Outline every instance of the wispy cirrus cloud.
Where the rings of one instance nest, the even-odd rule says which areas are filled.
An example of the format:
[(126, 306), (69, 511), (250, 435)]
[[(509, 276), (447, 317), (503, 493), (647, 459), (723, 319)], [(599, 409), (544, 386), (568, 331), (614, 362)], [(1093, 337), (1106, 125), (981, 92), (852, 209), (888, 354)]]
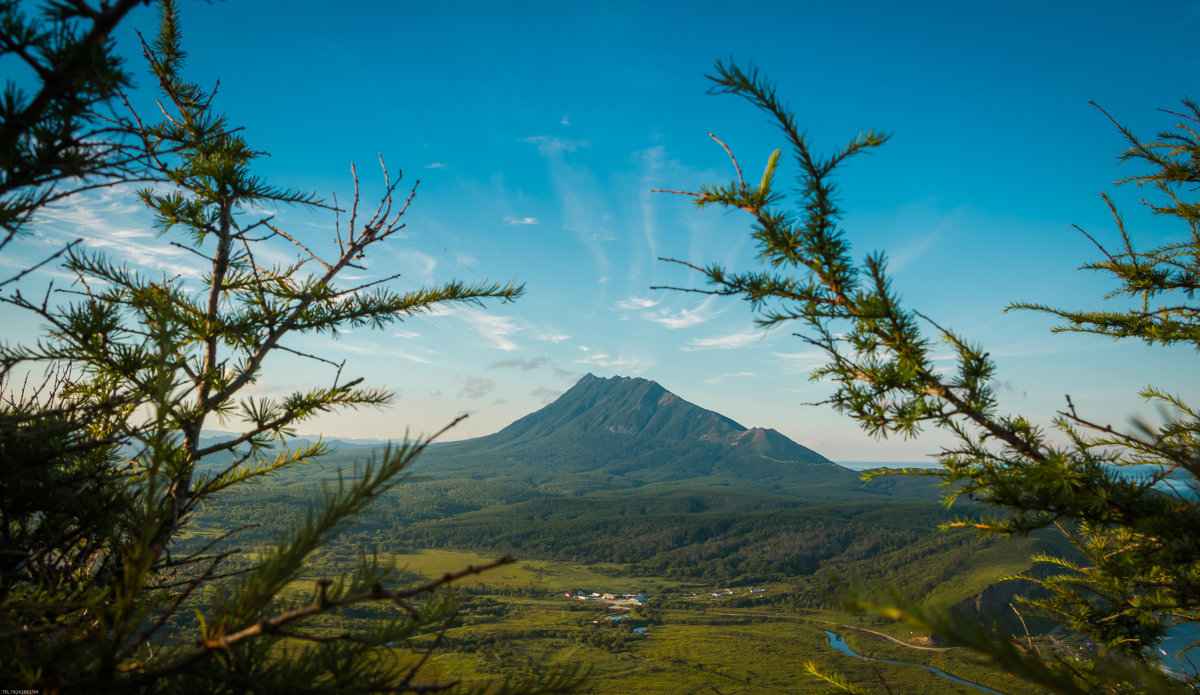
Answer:
[(602, 289), (597, 295), (594, 308), (585, 315), (591, 315), (608, 304), (605, 295), (605, 288), (613, 274), (613, 266), (609, 258), (612, 243), (618, 239), (618, 229), (624, 234), (625, 223), (623, 215), (615, 215), (611, 209), (612, 196), (606, 184), (599, 181), (590, 168), (571, 165), (563, 154), (588, 146), (590, 142), (545, 135), (526, 138), (523, 141), (536, 145), (540, 154), (546, 159), (550, 183), (561, 205), (561, 228), (574, 234), (582, 246), (594, 259), (596, 280)]
[(714, 336), (707, 338), (696, 338), (680, 349), (684, 351), (694, 351), (718, 349), (734, 349), (744, 347), (763, 340), (766, 334), (760, 328), (723, 335)]
[(582, 147), (590, 146), (590, 141), (564, 138), (546, 135), (523, 137), (523, 142), (534, 144), (542, 156), (551, 157), (557, 156), (564, 152), (573, 152)]
[(676, 310), (665, 308), (649, 311), (661, 301), (636, 296), (632, 296), (614, 303), (614, 310), (633, 313), (622, 314), (621, 319), (629, 319), (635, 314), (643, 319), (663, 326), (669, 329), (685, 328), (705, 323), (719, 316), (724, 310), (713, 310), (714, 297), (709, 297), (695, 307)]
[(374, 342), (353, 342), (345, 340), (337, 344), (336, 349), (343, 352), (370, 356), (393, 357), (402, 359), (421, 364), (432, 365), (437, 364), (430, 360), (406, 351), (398, 350), (394, 348), (386, 347)]
[(521, 217), (505, 216), (504, 219), (505, 224), (512, 226), (534, 225), (538, 225), (539, 221), (536, 217), (528, 216)]
[(757, 376), (756, 373), (748, 371), (740, 371), (742, 372), (726, 373), (705, 379), (705, 383), (712, 384), (722, 383), (727, 379), (739, 379), (752, 378)]
[(633, 154), (642, 166), (640, 190), (638, 196), (643, 235), (647, 252), (643, 257), (653, 259), (659, 257), (656, 218), (656, 204), (657, 194), (652, 192), (659, 180), (666, 158), (664, 146), (659, 145)]
[[(1040, 357), (1072, 353), (1109, 350), (1116, 346), (1114, 342), (1091, 341), (1078, 334), (1046, 334), (1021, 341), (998, 345), (988, 351), (992, 357), (1017, 358)], [(957, 359), (958, 355), (948, 354), (940, 357), (949, 360)]]
[(448, 308), (444, 307), (434, 307), (430, 312), (431, 316), (452, 318), (466, 329), (477, 334), (491, 344), (494, 348), (504, 351), (515, 351), (519, 346), (508, 337), (518, 333), (524, 329), (515, 318), (491, 313), (478, 309), (462, 306)]
[(141, 270), (153, 270), (188, 279), (201, 278), (203, 268), (194, 262), (194, 255), (169, 243), (169, 239), (153, 232), (146, 208), (138, 202), (132, 185), (115, 187), (77, 195), (62, 203), (38, 210), (36, 231), (33, 241), (58, 248), (73, 239), (81, 239), (88, 250), (104, 252), (113, 261), (130, 263)]
[(792, 374), (806, 374), (825, 363), (826, 353), (816, 350), (791, 353), (771, 352), (772, 356), (776, 358), (774, 361), (782, 364), (781, 370), (785, 373)]
[(447, 164), (439, 162), (433, 162), (424, 166), (424, 168), (429, 169), (444, 169), (449, 168)]
[(438, 260), (429, 254), (413, 249), (394, 249), (391, 253), (392, 257), (387, 264), (390, 268), (398, 268), (405, 276), (416, 277), (426, 283), (434, 281), (434, 273), (438, 266)]
[(685, 328), (705, 323), (719, 316), (725, 309), (713, 310), (712, 305), (716, 297), (710, 297), (699, 305), (691, 309), (685, 308), (675, 312), (663, 309), (657, 312), (643, 314), (644, 319), (664, 326), (669, 329), (676, 329)]
[(580, 350), (585, 353), (584, 357), (575, 360), (576, 364), (592, 365), (607, 369), (615, 369), (635, 373), (642, 373), (654, 365), (655, 361), (635, 356), (614, 356), (602, 350), (594, 350), (586, 346), (579, 346)]
[(662, 300), (656, 300), (635, 296), (631, 296), (625, 299), (617, 301), (614, 305), (616, 309), (621, 310), (636, 311), (650, 308), (658, 304)]
[(570, 335), (551, 330), (552, 331), (540, 331), (533, 336), (539, 340), (556, 344), (563, 342), (570, 339)]
[(888, 263), (887, 269), (892, 273), (899, 273), (906, 267), (927, 255), (934, 245), (939, 235), (939, 231), (935, 230), (921, 236), (910, 239), (901, 246), (889, 252), (887, 259)]

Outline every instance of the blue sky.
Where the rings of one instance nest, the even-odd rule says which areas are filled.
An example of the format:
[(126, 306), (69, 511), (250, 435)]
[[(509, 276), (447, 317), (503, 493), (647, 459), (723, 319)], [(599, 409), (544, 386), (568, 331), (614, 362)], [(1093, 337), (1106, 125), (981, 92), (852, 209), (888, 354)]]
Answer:
[[(1200, 401), (1195, 352), (1120, 344), (1095, 336), (1049, 335), (1049, 318), (1001, 311), (1010, 301), (1033, 300), (1074, 308), (1094, 307), (1110, 286), (1104, 278), (1074, 270), (1097, 253), (1072, 223), (1109, 242), (1116, 233), (1098, 193), (1114, 191), (1138, 240), (1147, 246), (1178, 237), (1182, 228), (1147, 216), (1133, 192), (1112, 184), (1134, 170), (1117, 166), (1121, 137), (1089, 99), (1144, 135), (1174, 122), (1156, 109), (1198, 94), (1200, 2), (1138, 3), (742, 3), (736, 11), (730, 3), (182, 3), (189, 77), (206, 84), (220, 77), (218, 103), (256, 147), (271, 153), (258, 170), (276, 183), (348, 199), (352, 161), (368, 190), (378, 191), (378, 156), (420, 187), (403, 237), (368, 261), (373, 273), (402, 272), (401, 289), (455, 278), (522, 281), (527, 294), (514, 304), (450, 310), (375, 332), (357, 331), (313, 348), (348, 361), (348, 370), (399, 393), (393, 408), (328, 418), (307, 429), (336, 436), (389, 437), (435, 430), (461, 411), (473, 414), (450, 438), (484, 435), (544, 405), (586, 373), (652, 378), (684, 398), (750, 426), (772, 427), (836, 460), (918, 461), (947, 440), (935, 433), (910, 441), (875, 441), (826, 408), (805, 406), (830, 390), (806, 376), (820, 361), (784, 329), (765, 334), (754, 327), (746, 303), (648, 289), (652, 284), (695, 285), (699, 279), (656, 260), (659, 255), (748, 269), (755, 259), (745, 217), (696, 209), (683, 197), (650, 192), (724, 182), (734, 174), (710, 130), (731, 146), (746, 170), (757, 172), (780, 141), (777, 132), (754, 108), (730, 96), (707, 96), (704, 75), (718, 58), (754, 63), (773, 78), (820, 150), (832, 149), (867, 127), (888, 130), (894, 139), (874, 155), (854, 161), (840, 176), (845, 230), (858, 256), (886, 249), (899, 291), (911, 306), (987, 347), (999, 364), (1002, 407), (1047, 423), (1069, 393), (1083, 412), (1116, 425), (1143, 411), (1135, 393), (1150, 382)], [(135, 200), (113, 193), (82, 198), (46, 214), (42, 234), (27, 250), (73, 235), (150, 266), (176, 270), (181, 259), (147, 230)], [(269, 396), (324, 382), (323, 366), (284, 359), (270, 366), (255, 391)], [(312, 244), (328, 238), (333, 218), (285, 210), (279, 216)], [(153, 29), (153, 15), (144, 9), (117, 37), (137, 66), (132, 28)], [(37, 327), (12, 317), (10, 337), (29, 340)]]

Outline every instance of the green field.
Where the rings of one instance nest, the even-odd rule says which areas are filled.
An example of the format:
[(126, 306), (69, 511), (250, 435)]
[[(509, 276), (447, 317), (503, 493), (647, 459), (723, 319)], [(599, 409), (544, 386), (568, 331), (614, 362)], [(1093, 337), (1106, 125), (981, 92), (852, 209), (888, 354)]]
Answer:
[[(426, 678), (481, 684), (528, 677), (555, 665), (578, 664), (591, 674), (584, 693), (826, 693), (828, 685), (806, 673), (806, 663), (843, 675), (874, 693), (980, 693), (924, 669), (923, 664), (1002, 693), (1026, 693), (1027, 689), (964, 654), (930, 645), (929, 636), (841, 611), (837, 585), (901, 590), (912, 600), (945, 609), (957, 608), (1002, 576), (1029, 570), (1031, 554), (1061, 551), (1041, 536), (1000, 543), (969, 532), (937, 529), (957, 515), (928, 497), (928, 490), (894, 486), (872, 495), (818, 488), (810, 498), (750, 487), (700, 488), (693, 481), (620, 490), (587, 490), (578, 476), (558, 476), (555, 485), (577, 484), (575, 493), (547, 492), (545, 480), (451, 478), (418, 480), (396, 488), (310, 558), (306, 574), (290, 584), (290, 599), (304, 604), (315, 599), (318, 581), (347, 575), (371, 552), (400, 571), (389, 587), (415, 587), (510, 554), (517, 560), (457, 582), (451, 590), (460, 610), (422, 671)], [(224, 498), (193, 519), (185, 543), (196, 549), (231, 528), (247, 528), (235, 539), (243, 565), (260, 559), (254, 552), (305, 510), (329, 472), (315, 467)], [(310, 627), (335, 635), (360, 632), (399, 608), (375, 604), (320, 617)], [(644, 606), (613, 609), (605, 602), (567, 598), (565, 591), (650, 595)], [(409, 649), (427, 647), (436, 637), (432, 633), (394, 650), (396, 663), (415, 664)], [(857, 654), (902, 665), (851, 657), (832, 648), (825, 630), (838, 633)], [(1006, 610), (1009, 597), (990, 601)]]
[[(805, 662), (814, 661), (823, 669), (840, 672), (881, 693), (979, 693), (976, 689), (951, 682), (917, 666), (868, 662), (841, 654), (830, 647), (824, 630), (836, 631), (857, 653), (882, 659), (930, 664), (956, 676), (1005, 693), (1027, 693), (1019, 685), (948, 650), (920, 649), (926, 637), (836, 611), (784, 611), (769, 607), (734, 606), (729, 597), (713, 598), (712, 587), (691, 586), (623, 573), (620, 565), (593, 566), (573, 563), (534, 560), (515, 562), (460, 584), (461, 620), (447, 632), (442, 646), (428, 666), (427, 675), (470, 682), (522, 677), (546, 666), (576, 662), (591, 670), (586, 693), (819, 693), (827, 687), (804, 671)], [(430, 578), (495, 559), (471, 551), (427, 550), (390, 557), (400, 566)], [(601, 601), (582, 601), (562, 595), (568, 589), (603, 592), (651, 591), (652, 598), (641, 609), (613, 610)], [(915, 647), (898, 645), (868, 631), (891, 634)], [(735, 595), (747, 595), (748, 587), (736, 587)], [(629, 616), (619, 622), (607, 619), (618, 615)], [(767, 585), (765, 595), (776, 589)]]
[[(484, 574), (460, 580), (457, 585), (469, 587), (487, 586), (491, 587), (534, 588), (553, 593), (559, 593), (578, 588), (600, 586), (624, 593), (644, 590), (661, 593), (664, 589), (674, 590), (695, 585), (675, 580), (651, 579), (629, 573), (626, 565), (615, 563), (602, 563), (586, 564), (540, 560), (523, 560), (489, 570)], [(402, 569), (436, 579), (469, 566), (481, 566), (497, 560), (498, 556), (487, 556), (474, 551), (439, 550), (427, 549), (414, 553), (389, 554), (384, 556)]]

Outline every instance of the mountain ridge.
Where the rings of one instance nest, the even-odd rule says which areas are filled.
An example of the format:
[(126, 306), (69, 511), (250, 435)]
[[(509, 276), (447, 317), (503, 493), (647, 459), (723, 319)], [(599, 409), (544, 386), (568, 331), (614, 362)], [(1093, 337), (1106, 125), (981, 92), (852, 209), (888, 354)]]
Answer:
[(589, 373), (553, 402), (490, 435), (445, 444), (422, 455), (418, 470), (442, 476), (528, 476), (572, 474), (591, 478), (591, 484), (609, 489), (637, 487), (650, 484), (694, 481), (701, 485), (749, 484), (753, 488), (776, 491), (828, 484), (857, 485), (857, 475), (772, 429), (746, 427), (724, 415), (690, 403), (655, 382), (638, 377), (599, 377)]

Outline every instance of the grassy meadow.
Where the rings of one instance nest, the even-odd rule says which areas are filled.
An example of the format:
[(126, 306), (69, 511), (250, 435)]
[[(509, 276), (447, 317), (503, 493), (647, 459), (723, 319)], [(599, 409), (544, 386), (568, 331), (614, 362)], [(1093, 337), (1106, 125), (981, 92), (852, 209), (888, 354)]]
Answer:
[[(953, 651), (925, 648), (926, 637), (879, 622), (832, 610), (782, 610), (770, 606), (734, 605), (733, 597), (712, 597), (713, 588), (625, 573), (618, 564), (594, 565), (540, 560), (518, 561), (458, 583), (462, 619), (445, 634), (441, 647), (427, 666), (427, 676), (471, 682), (523, 677), (540, 667), (573, 662), (584, 663), (591, 675), (583, 693), (820, 693), (828, 686), (804, 671), (810, 660), (823, 670), (842, 674), (878, 693), (977, 693), (982, 691), (947, 680), (916, 665), (887, 664), (850, 657), (831, 648), (825, 629), (841, 634), (853, 651), (872, 658), (932, 665), (957, 677), (1005, 693), (1028, 693), (1019, 685)], [(401, 569), (433, 579), (471, 565), (479, 566), (495, 559), (479, 553), (442, 549), (389, 556)], [(652, 596), (641, 609), (614, 610), (604, 602), (566, 598), (565, 591), (576, 590), (622, 593), (646, 591)], [(908, 648), (882, 637), (885, 633), (914, 646)], [(748, 587), (736, 587), (735, 595), (748, 596)], [(778, 588), (764, 584), (764, 597)], [(626, 615), (618, 622), (607, 618)]]

